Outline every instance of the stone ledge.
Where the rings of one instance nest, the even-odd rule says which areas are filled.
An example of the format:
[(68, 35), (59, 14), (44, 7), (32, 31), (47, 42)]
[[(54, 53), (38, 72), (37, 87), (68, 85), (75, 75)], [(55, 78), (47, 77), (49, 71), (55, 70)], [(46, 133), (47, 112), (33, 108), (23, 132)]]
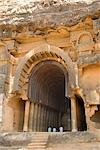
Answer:
[(79, 132), (65, 132), (60, 134), (54, 133), (56, 134), (51, 134), (49, 137), (48, 143), (48, 147), (52, 145), (56, 145), (57, 143), (61, 144), (68, 143), (84, 143), (95, 142), (99, 142), (100, 140), (100, 138), (98, 136), (91, 132), (83, 131), (85, 132), (81, 132), (77, 131)]
[[(100, 140), (99, 136), (94, 134), (95, 133), (91, 132), (86, 131), (84, 132), (62, 132), (64, 133), (57, 132), (53, 133), (53, 132), (50, 133), (46, 132), (43, 134), (48, 134), (49, 136), (48, 146), (50, 146), (50, 144), (55, 145), (57, 143), (83, 143), (87, 142), (85, 143), (92, 142), (99, 142)], [(27, 145), (38, 132), (4, 132), (0, 133), (0, 146), (23, 146)], [(38, 133), (41, 134), (41, 132)]]

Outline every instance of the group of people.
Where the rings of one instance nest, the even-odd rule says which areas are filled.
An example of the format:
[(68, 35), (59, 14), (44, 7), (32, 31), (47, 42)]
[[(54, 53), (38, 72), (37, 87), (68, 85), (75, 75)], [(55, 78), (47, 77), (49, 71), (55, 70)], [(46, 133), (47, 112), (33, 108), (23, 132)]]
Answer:
[(52, 128), (53, 127), (48, 127), (48, 132), (63, 132), (63, 130), (64, 130), (62, 126), (60, 127), (58, 128), (60, 129), (58, 129), (54, 127)]

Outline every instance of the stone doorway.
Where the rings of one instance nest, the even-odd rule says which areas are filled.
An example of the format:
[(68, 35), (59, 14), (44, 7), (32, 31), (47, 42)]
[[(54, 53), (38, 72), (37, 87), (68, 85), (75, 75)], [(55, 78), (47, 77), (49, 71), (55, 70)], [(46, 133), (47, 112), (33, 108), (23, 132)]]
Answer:
[(64, 131), (70, 131), (71, 129), (71, 112), (70, 114), (71, 108), (70, 103), (66, 96), (68, 80), (67, 71), (65, 75), (65, 73), (63, 69), (62, 70), (62, 66), (60, 63), (53, 61), (46, 61), (42, 62), (32, 69), (29, 80), (28, 93), (29, 100), (31, 101), (30, 107), (29, 122), (29, 130), (31, 131), (42, 132), (46, 132), (48, 127), (54, 127), (58, 130), (60, 126), (63, 126), (64, 127)]
[(81, 96), (77, 95), (75, 95), (76, 99), (76, 107), (77, 121), (77, 130), (80, 131), (86, 131), (87, 129), (86, 119), (85, 112), (84, 102)]

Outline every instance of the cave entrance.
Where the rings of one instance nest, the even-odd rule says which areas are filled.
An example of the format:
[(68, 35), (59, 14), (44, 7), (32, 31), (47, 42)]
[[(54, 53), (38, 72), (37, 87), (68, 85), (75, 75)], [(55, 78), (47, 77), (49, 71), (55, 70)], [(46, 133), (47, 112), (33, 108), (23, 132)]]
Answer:
[(75, 95), (76, 97), (76, 107), (77, 121), (77, 130), (80, 131), (86, 131), (87, 129), (86, 119), (85, 112), (84, 102), (81, 96), (77, 95)]
[[(59, 129), (60, 125), (64, 127), (64, 131), (70, 131), (71, 129), (71, 107), (70, 100), (65, 96), (67, 92), (67, 87), (68, 77), (66, 72), (66, 75), (61, 64), (57, 62), (51, 61), (45, 61), (43, 62), (42, 62), (35, 67), (33, 69), (30, 76), (29, 81), (28, 96), (31, 102), (30, 113), (32, 119), (31, 123), (32, 128), (31, 130), (35, 132), (46, 132), (49, 126), (50, 127), (58, 129)], [(29, 120), (29, 125), (30, 123), (30, 118)]]

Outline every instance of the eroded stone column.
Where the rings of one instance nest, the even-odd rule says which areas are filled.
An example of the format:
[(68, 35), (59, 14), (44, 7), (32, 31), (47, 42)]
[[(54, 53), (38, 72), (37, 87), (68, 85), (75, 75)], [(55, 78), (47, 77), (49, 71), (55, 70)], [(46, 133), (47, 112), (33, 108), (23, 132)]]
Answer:
[(25, 111), (24, 120), (23, 131), (28, 131), (28, 127), (29, 115), (30, 102), (30, 101), (27, 100), (25, 103)]
[(34, 116), (33, 127), (33, 131), (36, 132), (37, 130), (37, 119), (38, 109), (38, 105), (39, 104), (35, 103)]
[(72, 132), (76, 132), (77, 130), (77, 119), (76, 106), (76, 100), (74, 96), (72, 97), (71, 98), (71, 120)]
[(33, 131), (33, 121), (34, 109), (34, 103), (32, 101), (30, 105), (30, 109), (29, 122), (29, 130), (30, 132)]

